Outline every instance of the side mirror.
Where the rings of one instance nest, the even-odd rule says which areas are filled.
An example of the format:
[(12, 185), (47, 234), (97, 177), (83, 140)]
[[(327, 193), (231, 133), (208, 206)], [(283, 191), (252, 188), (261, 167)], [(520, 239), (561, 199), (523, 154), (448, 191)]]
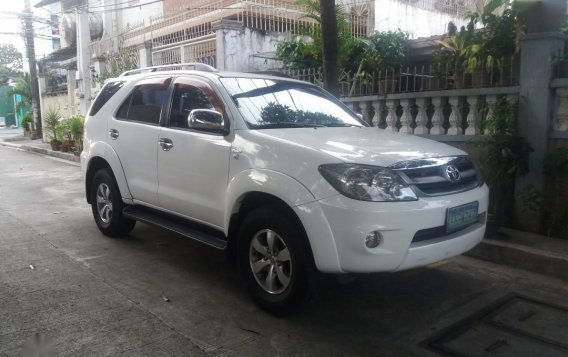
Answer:
[(222, 114), (214, 110), (204, 109), (195, 109), (190, 112), (188, 119), (188, 127), (191, 129), (208, 132), (220, 134), (228, 134), (229, 129), (228, 122), (226, 122)]

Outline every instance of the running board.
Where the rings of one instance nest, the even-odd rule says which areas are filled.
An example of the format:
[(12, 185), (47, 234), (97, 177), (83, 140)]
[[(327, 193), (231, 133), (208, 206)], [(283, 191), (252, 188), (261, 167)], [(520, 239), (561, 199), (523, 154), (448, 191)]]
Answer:
[(189, 238), (217, 249), (224, 250), (227, 246), (227, 241), (224, 237), (223, 233), (211, 228), (182, 218), (158, 211), (141, 206), (133, 205), (135, 206), (128, 206), (123, 209), (123, 215), (124, 217), (138, 221), (164, 229), (176, 234)]

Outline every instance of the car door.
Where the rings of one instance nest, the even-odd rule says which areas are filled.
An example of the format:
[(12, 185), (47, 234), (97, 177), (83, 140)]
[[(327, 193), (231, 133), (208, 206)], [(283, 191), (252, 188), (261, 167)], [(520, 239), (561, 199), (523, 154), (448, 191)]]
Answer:
[(208, 109), (217, 111), (226, 116), (224, 105), (212, 86), (203, 80), (189, 77), (182, 77), (175, 80), (168, 118), (166, 126), (161, 129), (159, 140), (164, 143), (162, 148), (158, 151), (158, 177), (159, 181), (158, 194), (161, 207), (168, 210), (207, 224), (222, 227), (224, 218), (224, 205), (228, 176), (228, 172), (231, 144), (225, 135), (189, 129), (188, 118), (190, 111), (197, 109)]
[(168, 91), (172, 81), (172, 77), (155, 77), (139, 81), (135, 86), (110, 122), (108, 134), (110, 138), (109, 142), (118, 155), (125, 173), (129, 189), (132, 196), (136, 201), (153, 205), (159, 205), (157, 192), (158, 188), (157, 161), (158, 141), (163, 107), (168, 96)]

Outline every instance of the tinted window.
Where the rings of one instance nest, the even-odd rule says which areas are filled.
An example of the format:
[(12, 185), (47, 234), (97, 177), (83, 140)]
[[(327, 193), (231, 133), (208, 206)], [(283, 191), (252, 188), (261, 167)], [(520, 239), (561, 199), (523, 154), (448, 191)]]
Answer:
[(92, 105), (90, 111), (88, 115), (92, 116), (96, 115), (99, 110), (103, 107), (106, 102), (124, 86), (124, 82), (120, 81), (115, 82), (109, 82), (103, 86), (99, 94)]
[(186, 79), (178, 81), (175, 85), (170, 116), (170, 127), (188, 129), (188, 124), (187, 122), (190, 111), (197, 109), (208, 109), (217, 111), (223, 113), (223, 108), (219, 100), (208, 84), (198, 80), (194, 80)]
[(146, 123), (155, 125), (159, 124), (162, 107), (167, 97), (168, 89), (171, 79), (165, 79), (152, 79), (141, 81), (133, 90), (127, 99), (120, 108), (117, 114), (118, 119), (128, 120)]
[(247, 78), (221, 78), (221, 81), (230, 94), (250, 128), (257, 129), (292, 127), (308, 127), (327, 126), (332, 127), (355, 126), (368, 126), (350, 111), (339, 101), (311, 84), (275, 79)]

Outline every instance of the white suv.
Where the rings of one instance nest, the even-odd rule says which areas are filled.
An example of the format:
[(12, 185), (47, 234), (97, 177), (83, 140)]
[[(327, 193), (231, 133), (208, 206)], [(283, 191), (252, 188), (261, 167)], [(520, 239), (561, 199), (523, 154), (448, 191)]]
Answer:
[(277, 76), (240, 73), (221, 73), (207, 66), (194, 64), (167, 68), (152, 68), (129, 72), (107, 82), (92, 105), (85, 124), (84, 147), (81, 157), (87, 195), (97, 226), (105, 235), (116, 236), (129, 233), (137, 221), (159, 226), (181, 235), (230, 252), (236, 257), (244, 286), (262, 308), (278, 314), (289, 312), (309, 299), (316, 289), (321, 273), (379, 272), (396, 271), (422, 266), (461, 254), (475, 246), (484, 236), (489, 193), (473, 161), (463, 152), (451, 146), (414, 136), (389, 132), (371, 127), (335, 98), (313, 85)]

